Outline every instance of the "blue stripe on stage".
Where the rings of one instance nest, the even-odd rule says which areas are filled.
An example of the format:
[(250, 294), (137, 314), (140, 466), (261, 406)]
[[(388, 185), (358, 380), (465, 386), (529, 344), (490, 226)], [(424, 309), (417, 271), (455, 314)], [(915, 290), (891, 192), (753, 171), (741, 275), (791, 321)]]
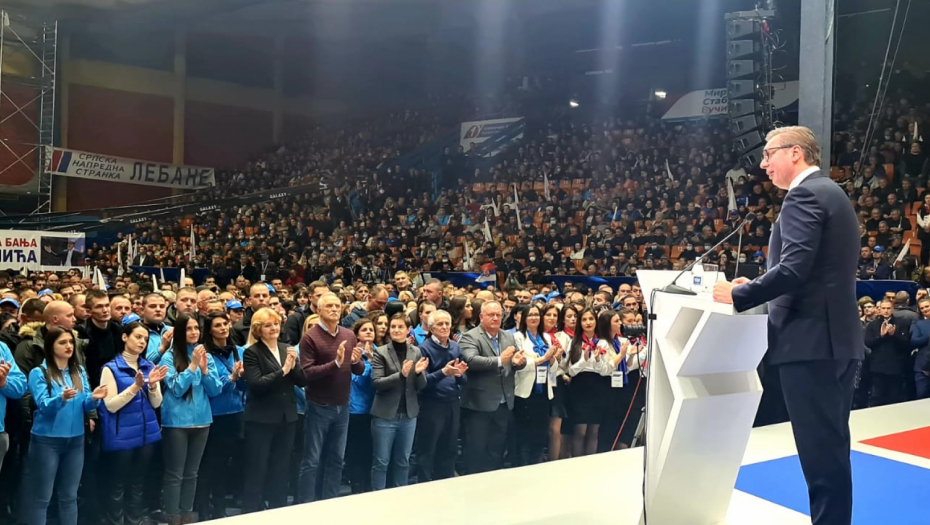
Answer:
[[(898, 525), (926, 525), (928, 521), (926, 501), (927, 489), (930, 485), (930, 470), (864, 453), (853, 451), (851, 457), (853, 471), (854, 497), (853, 525), (893, 524)], [(736, 485), (737, 489), (802, 513), (810, 515), (807, 490), (797, 455), (745, 466), (741, 468)]]

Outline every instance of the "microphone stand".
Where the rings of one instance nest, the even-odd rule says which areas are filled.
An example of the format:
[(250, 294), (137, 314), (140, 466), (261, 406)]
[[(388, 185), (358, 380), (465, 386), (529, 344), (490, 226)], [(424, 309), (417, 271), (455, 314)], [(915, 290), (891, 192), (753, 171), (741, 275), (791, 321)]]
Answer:
[(659, 290), (660, 291), (666, 293), (682, 295), (698, 295), (690, 289), (675, 284), (680, 277), (685, 273), (689, 271), (697, 264), (703, 261), (706, 256), (721, 246), (739, 232), (741, 240), (743, 229), (747, 223), (755, 218), (754, 213), (748, 213), (739, 224), (735, 230), (731, 232), (714, 246), (702, 254), (697, 259), (687, 266), (674, 278), (672, 282)]
[(744, 225), (739, 228), (738, 241), (738, 246), (737, 255), (734, 273), (734, 278), (739, 276), (738, 272), (740, 261), (740, 257), (742, 254), (741, 249), (744, 230), (745, 226)]

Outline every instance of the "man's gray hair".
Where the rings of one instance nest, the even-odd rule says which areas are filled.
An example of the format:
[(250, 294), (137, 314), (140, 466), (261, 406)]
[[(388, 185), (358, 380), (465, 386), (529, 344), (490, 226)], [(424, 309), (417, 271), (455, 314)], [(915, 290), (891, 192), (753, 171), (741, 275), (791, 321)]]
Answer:
[(451, 321), (451, 315), (446, 311), (437, 309), (430, 313), (427, 319), (427, 324), (429, 329), (432, 329), (436, 322), (438, 322), (439, 318), (443, 316), (447, 317)]
[(494, 305), (495, 305), (503, 310), (503, 308), (500, 302), (496, 301), (487, 301), (482, 304), (480, 314), (484, 314), (488, 307)]

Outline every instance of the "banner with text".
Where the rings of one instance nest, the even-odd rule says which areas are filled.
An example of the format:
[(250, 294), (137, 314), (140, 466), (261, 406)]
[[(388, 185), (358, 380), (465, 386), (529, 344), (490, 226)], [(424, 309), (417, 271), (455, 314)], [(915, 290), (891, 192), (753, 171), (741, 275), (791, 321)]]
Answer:
[[(676, 101), (664, 115), (662, 120), (680, 120), (726, 116), (728, 112), (728, 93), (726, 88), (713, 89), (693, 91), (686, 94)], [(773, 84), (773, 97), (772, 102), (776, 109), (781, 109), (798, 102), (798, 80)]]
[(460, 144), (466, 152), (484, 142), (498, 133), (509, 124), (522, 120), (522, 117), (510, 118), (467, 122), (461, 123)]
[(24, 268), (30, 271), (62, 271), (74, 268), (79, 268), (85, 266), (85, 255), (86, 249), (84, 233), (67, 233), (19, 230), (0, 230), (0, 270), (20, 270)]
[(55, 175), (113, 182), (164, 187), (186, 190), (199, 189), (215, 185), (214, 169), (210, 168), (176, 165), (132, 159), (59, 148), (47, 147), (46, 171)]

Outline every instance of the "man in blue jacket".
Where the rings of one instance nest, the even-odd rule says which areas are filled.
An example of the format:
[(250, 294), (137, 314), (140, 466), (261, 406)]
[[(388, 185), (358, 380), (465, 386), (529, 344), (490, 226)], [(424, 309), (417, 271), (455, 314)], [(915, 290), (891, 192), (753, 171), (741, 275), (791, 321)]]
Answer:
[(467, 364), (461, 358), (460, 345), (451, 339), (451, 315), (443, 310), (436, 310), (428, 316), (427, 323), (430, 334), (420, 345), (421, 352), (429, 361), (426, 375), (428, 384), (419, 394), (420, 411), (417, 423), (417, 442), (418, 482), (451, 478), (454, 474), (454, 469), (459, 431), (460, 390), (466, 381)]
[(795, 126), (776, 129), (768, 134), (761, 165), (776, 187), (787, 191), (780, 214), (772, 228), (767, 272), (756, 280), (738, 279), (733, 282), (718, 282), (714, 288), (714, 300), (733, 304), (738, 312), (768, 303), (768, 350), (765, 364), (777, 367), (803, 473), (808, 484), (811, 515), (813, 525), (850, 525), (852, 513), (852, 483), (850, 459), (850, 433), (848, 424), (857, 365), (864, 357), (864, 340), (856, 304), (856, 277), (859, 252), (859, 225), (847, 195), (820, 168), (820, 147), (810, 129)]

